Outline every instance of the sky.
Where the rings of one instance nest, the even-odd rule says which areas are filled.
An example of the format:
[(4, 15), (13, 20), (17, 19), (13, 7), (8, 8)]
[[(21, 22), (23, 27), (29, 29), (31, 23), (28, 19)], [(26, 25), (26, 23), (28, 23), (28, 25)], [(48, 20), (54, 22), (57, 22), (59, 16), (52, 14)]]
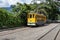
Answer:
[[(24, 3), (30, 4), (32, 0), (0, 0), (0, 7), (10, 7), (10, 5), (14, 5), (18, 2), (23, 4)], [(41, 3), (42, 2), (46, 0), (40, 0), (40, 2), (38, 0), (37, 3)]]
[(32, 0), (0, 0), (0, 7), (9, 7), (11, 5), (15, 5), (17, 2), (22, 3), (27, 3), (27, 4), (31, 3)]

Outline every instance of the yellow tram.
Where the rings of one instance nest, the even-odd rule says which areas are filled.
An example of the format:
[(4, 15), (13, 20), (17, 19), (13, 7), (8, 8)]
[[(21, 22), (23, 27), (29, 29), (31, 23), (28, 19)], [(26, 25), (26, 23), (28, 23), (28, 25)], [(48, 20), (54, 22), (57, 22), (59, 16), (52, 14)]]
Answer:
[(27, 18), (27, 25), (30, 26), (42, 25), (46, 23), (46, 16), (42, 14), (34, 13), (28, 13)]

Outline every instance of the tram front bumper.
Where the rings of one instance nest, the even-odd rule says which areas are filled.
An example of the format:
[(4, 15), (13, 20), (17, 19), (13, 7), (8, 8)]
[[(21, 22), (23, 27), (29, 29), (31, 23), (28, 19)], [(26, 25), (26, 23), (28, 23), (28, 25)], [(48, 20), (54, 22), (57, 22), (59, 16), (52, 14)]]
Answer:
[(37, 24), (33, 23), (29, 23), (26, 25), (30, 25), (35, 26)]

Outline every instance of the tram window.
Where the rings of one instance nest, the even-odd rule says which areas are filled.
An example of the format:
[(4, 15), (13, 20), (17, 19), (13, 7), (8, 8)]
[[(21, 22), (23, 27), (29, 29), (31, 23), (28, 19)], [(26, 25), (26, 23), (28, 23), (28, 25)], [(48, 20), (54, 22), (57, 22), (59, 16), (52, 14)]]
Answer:
[(30, 13), (30, 18), (32, 18), (32, 15)]
[(33, 17), (34, 19), (34, 15), (33, 13)]

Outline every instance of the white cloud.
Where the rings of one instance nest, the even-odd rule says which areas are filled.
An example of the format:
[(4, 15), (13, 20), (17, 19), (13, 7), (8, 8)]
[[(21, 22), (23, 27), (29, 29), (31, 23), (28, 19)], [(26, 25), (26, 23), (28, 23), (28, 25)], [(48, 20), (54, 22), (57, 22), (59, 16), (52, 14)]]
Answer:
[(17, 2), (22, 3), (27, 3), (27, 4), (31, 3), (32, 0), (0, 0), (0, 7), (9, 7), (11, 5), (15, 5)]
[(8, 1), (10, 5), (13, 4), (13, 5), (17, 3), (17, 2), (22, 3), (27, 3), (27, 4), (31, 3), (32, 0), (8, 0)]
[(8, 0), (9, 4), (12, 5), (16, 4), (17, 2), (24, 3), (20, 0)]
[(8, 7), (9, 5), (8, 1), (6, 0), (0, 0), (0, 7)]
[(37, 1), (38, 4), (42, 2), (41, 1)]
[(25, 3), (30, 4), (32, 0), (26, 0)]

